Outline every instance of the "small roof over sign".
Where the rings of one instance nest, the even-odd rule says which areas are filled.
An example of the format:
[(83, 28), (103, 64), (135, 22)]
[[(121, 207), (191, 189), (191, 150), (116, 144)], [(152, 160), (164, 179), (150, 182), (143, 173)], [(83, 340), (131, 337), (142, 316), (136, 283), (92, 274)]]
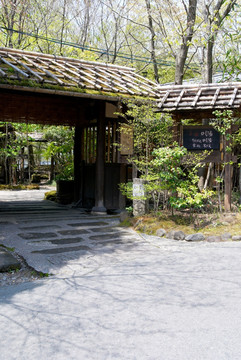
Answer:
[(160, 86), (159, 89), (160, 97), (158, 101), (158, 107), (159, 111), (174, 113), (176, 112), (209, 111), (229, 109), (234, 110), (240, 109), (241, 105), (241, 83), (238, 82), (234, 83), (205, 84), (179, 85), (172, 85)]

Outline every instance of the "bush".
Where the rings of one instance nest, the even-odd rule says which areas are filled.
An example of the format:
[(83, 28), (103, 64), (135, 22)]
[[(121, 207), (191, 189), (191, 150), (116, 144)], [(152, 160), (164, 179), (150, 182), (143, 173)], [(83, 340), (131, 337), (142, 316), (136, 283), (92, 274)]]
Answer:
[(56, 201), (57, 196), (57, 192), (54, 190), (52, 191), (46, 192), (45, 195), (44, 199), (46, 200), (55, 201)]

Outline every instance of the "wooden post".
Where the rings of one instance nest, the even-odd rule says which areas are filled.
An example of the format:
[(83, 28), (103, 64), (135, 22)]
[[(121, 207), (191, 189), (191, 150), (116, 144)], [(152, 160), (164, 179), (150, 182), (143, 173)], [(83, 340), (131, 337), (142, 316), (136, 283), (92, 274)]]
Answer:
[(106, 209), (104, 205), (104, 195), (105, 173), (105, 137), (106, 133), (105, 116), (105, 102), (101, 101), (99, 105), (98, 117), (97, 122), (97, 153), (96, 160), (95, 183), (95, 205), (92, 209), (92, 212), (96, 214), (101, 213), (106, 213)]
[(180, 144), (180, 130), (181, 120), (179, 116), (177, 115), (172, 115), (173, 121), (174, 121), (173, 124), (172, 135), (173, 133), (173, 142), (177, 142), (179, 146)]
[(81, 196), (80, 192), (81, 186), (81, 170), (82, 150), (82, 146), (81, 142), (82, 138), (83, 128), (77, 125), (75, 126), (74, 145), (74, 201), (77, 202), (79, 201)]
[[(225, 159), (224, 157), (225, 163), (225, 168), (224, 181), (225, 189), (224, 187), (225, 192), (224, 197), (224, 208), (226, 212), (232, 211), (231, 210), (231, 203), (232, 183), (232, 165), (230, 164), (231, 158), (231, 153), (226, 151), (226, 149), (229, 145), (230, 147), (230, 140), (226, 140), (225, 147)], [(231, 130), (230, 131), (229, 129), (228, 134), (231, 134)]]

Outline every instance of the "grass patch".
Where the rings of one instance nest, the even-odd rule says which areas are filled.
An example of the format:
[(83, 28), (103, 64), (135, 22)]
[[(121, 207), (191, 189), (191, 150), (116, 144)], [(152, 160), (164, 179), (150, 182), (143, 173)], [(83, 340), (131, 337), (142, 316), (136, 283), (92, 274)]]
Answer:
[(40, 272), (35, 270), (33, 270), (32, 272), (31, 270), (31, 275), (35, 277), (44, 278), (51, 276), (47, 273)]
[(1, 247), (9, 251), (10, 252), (14, 252), (15, 250), (15, 248), (13, 247), (8, 247), (2, 244), (0, 244), (0, 248)]
[[(132, 218), (130, 221), (131, 226), (133, 226), (137, 231), (147, 233), (145, 234), (155, 235), (156, 231), (161, 228), (165, 229), (167, 232), (173, 230), (179, 230), (183, 231), (186, 235), (191, 234), (198, 232), (202, 232), (206, 236), (217, 235), (221, 235), (224, 233), (229, 233), (232, 235), (241, 235), (241, 213), (206, 214), (195, 214), (195, 217), (191, 217), (187, 214), (180, 214), (172, 215), (163, 213), (156, 216), (151, 214), (145, 216)], [(123, 224), (124, 226), (128, 226), (128, 224)]]

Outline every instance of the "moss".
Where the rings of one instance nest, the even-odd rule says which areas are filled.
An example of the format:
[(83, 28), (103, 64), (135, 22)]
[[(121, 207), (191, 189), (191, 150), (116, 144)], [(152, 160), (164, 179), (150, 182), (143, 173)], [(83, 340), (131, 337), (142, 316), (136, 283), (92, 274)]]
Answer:
[(44, 83), (44, 84), (39, 83), (32, 80), (20, 79), (22, 80), (14, 80), (3, 78), (0, 77), (0, 84), (4, 84), (8, 85), (19, 86), (35, 88), (53, 90), (58, 91), (73, 92), (86, 94), (93, 95), (97, 95), (113, 97), (117, 97), (125, 99), (129, 99), (142, 100), (146, 98), (147, 98), (154, 101), (155, 99), (156, 98), (145, 97), (134, 95), (125, 94), (112, 92), (96, 90), (92, 90), (84, 88), (76, 87), (69, 87), (65, 86), (48, 84)]
[(46, 200), (55, 201), (57, 200), (57, 192), (54, 190), (48, 192), (47, 193), (46, 191), (44, 199)]
[(13, 247), (8, 247), (2, 244), (0, 244), (0, 248), (1, 247), (9, 251), (10, 252), (14, 252), (15, 250), (15, 248)]
[[(142, 232), (149, 234), (156, 234), (157, 229), (164, 228), (167, 232), (174, 229), (183, 231), (187, 235), (192, 233), (201, 232), (206, 236), (215, 235), (221, 235), (224, 233), (229, 233), (232, 235), (237, 235), (241, 234), (240, 226), (241, 224), (241, 213), (237, 213), (233, 216), (229, 214), (211, 215), (213, 214), (195, 214), (195, 217), (193, 218), (184, 214), (177, 214), (173, 216), (168, 214), (163, 213), (158, 216), (154, 215), (150, 215), (136, 218), (134, 218), (133, 226), (137, 231)], [(230, 216), (232, 221), (229, 223), (226, 221), (228, 216), (230, 222)]]

